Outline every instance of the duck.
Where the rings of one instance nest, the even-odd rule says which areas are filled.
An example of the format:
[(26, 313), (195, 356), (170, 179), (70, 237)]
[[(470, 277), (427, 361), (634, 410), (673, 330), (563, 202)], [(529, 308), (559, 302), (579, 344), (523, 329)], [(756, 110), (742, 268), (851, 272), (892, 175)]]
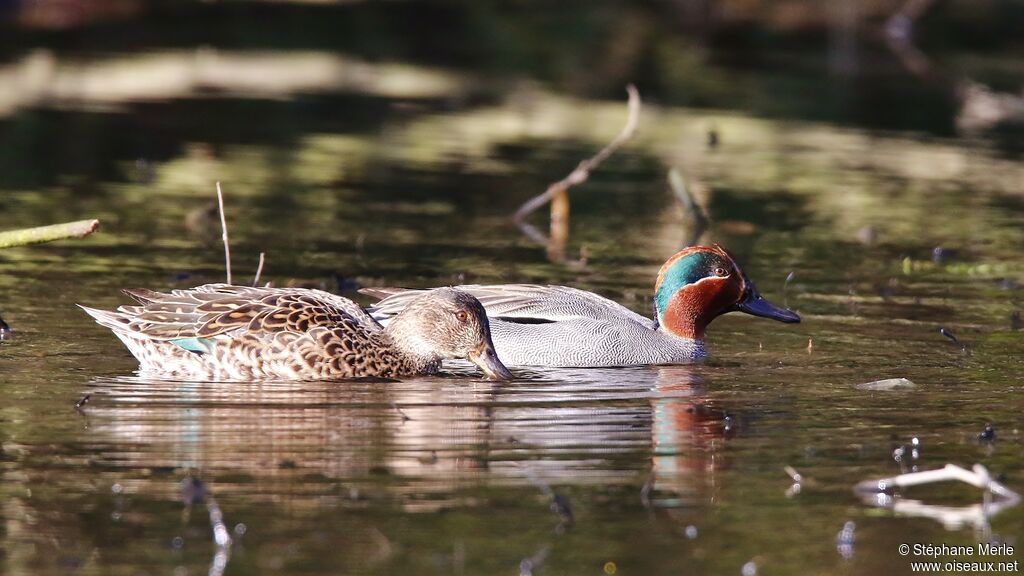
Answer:
[[(509, 366), (570, 367), (597, 367), (686, 364), (704, 360), (707, 355), (704, 339), (709, 324), (718, 316), (737, 311), (786, 323), (800, 323), (800, 316), (767, 301), (725, 248), (716, 245), (687, 247), (668, 259), (658, 273), (654, 288), (654, 318), (647, 318), (601, 295), (568, 286), (527, 284), (465, 285), (455, 287), (476, 297), (486, 309), (497, 354)], [(422, 291), (402, 288), (375, 287), (360, 291), (379, 300), (367, 310), (384, 326), (394, 320)]]
[(513, 376), (496, 355), (485, 310), (479, 301), (466, 291), (450, 288), (422, 291), (408, 300), (402, 311), (391, 318), (385, 328), (350, 299), (316, 289), (255, 287), (220, 284), (211, 284), (163, 293), (145, 289), (123, 289), (138, 305), (122, 306), (115, 311), (79, 306), (101, 325), (111, 330), (139, 362), (139, 374), (195, 380), (219, 381), (286, 380), (330, 380), (356, 378), (394, 378), (438, 373), (442, 360), (457, 358), (471, 360), (489, 379), (506, 380)]

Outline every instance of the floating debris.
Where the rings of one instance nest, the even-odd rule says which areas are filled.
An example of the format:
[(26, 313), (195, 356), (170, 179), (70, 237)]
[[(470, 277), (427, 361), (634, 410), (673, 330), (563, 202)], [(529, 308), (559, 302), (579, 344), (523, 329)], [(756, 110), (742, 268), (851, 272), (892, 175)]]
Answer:
[[(951, 463), (940, 469), (909, 473), (887, 478), (863, 481), (854, 486), (854, 490), (866, 505), (889, 508), (899, 515), (930, 518), (940, 521), (947, 529), (956, 530), (969, 523), (979, 529), (987, 529), (990, 519), (1003, 510), (1020, 504), (1020, 495), (992, 478), (983, 466), (975, 463), (972, 472)], [(948, 505), (931, 505), (904, 497), (896, 498), (891, 495), (895, 489), (950, 480), (957, 480), (985, 490), (984, 502), (964, 507), (952, 507)]]
[(87, 404), (88, 404), (91, 398), (91, 394), (87, 394), (79, 400), (74, 404), (74, 409), (79, 410)]
[(816, 482), (811, 478), (806, 478), (794, 468), (788, 465), (784, 466), (784, 470), (791, 479), (792, 483), (790, 487), (784, 493), (787, 498), (791, 498), (800, 494), (804, 485), (811, 487), (816, 486)]
[(794, 483), (798, 483), (802, 482), (803, 478), (801, 474), (794, 468), (788, 465), (784, 467), (784, 471), (790, 476)]
[(960, 342), (954, 334), (950, 331), (941, 326), (939, 330), (941, 334), (955, 343), (960, 344)]
[(520, 576), (533, 576), (535, 570), (541, 567), (545, 562), (550, 551), (550, 546), (545, 546), (529, 557), (522, 559), (519, 564)]
[(878, 241), (879, 235), (878, 229), (873, 226), (866, 226), (859, 229), (856, 233), (856, 237), (859, 242), (865, 245), (873, 245)]
[(978, 434), (978, 439), (983, 442), (993, 442), (996, 438), (996, 434), (993, 426), (991, 423), (987, 423), (984, 428), (982, 432)]
[(0, 317), (0, 340), (8, 340), (13, 336), (13, 332), (9, 325)]
[(201, 503), (205, 500), (206, 494), (206, 488), (202, 481), (197, 478), (189, 477), (182, 481), (180, 488), (182, 502), (187, 506)]
[(1020, 502), (1020, 496), (1014, 491), (992, 478), (986, 469), (981, 464), (975, 464), (970, 471), (954, 464), (947, 464), (943, 468), (919, 472), (914, 472), (876, 480), (868, 480), (858, 483), (854, 488), (855, 492), (862, 494), (890, 493), (893, 489), (953, 480), (957, 480), (985, 490), (996, 496), (1010, 500), (1016, 503)]
[(854, 554), (855, 532), (856, 524), (852, 521), (847, 521), (838, 533), (836, 537), (836, 545), (837, 551), (844, 559), (848, 559), (852, 558)]
[(720, 142), (720, 138), (718, 130), (715, 128), (710, 128), (707, 133), (707, 146), (709, 149), (713, 149), (717, 148)]
[(880, 380), (859, 384), (855, 386), (857, 389), (875, 391), (889, 391), (910, 390), (918, 387), (914, 382), (906, 378), (900, 377)]
[(809, 337), (807, 347), (807, 353), (812, 355), (814, 346), (813, 345), (813, 339)]
[(572, 525), (574, 522), (574, 518), (568, 498), (564, 495), (555, 493), (552, 499), (551, 510), (557, 514), (562, 522), (562, 525)]

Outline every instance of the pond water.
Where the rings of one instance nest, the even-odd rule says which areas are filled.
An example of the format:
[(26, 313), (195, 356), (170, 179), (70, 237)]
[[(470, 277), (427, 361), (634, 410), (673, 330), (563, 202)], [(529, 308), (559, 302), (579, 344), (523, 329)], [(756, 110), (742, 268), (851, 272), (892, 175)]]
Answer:
[[(918, 557), (899, 555), (900, 543), (1010, 542), (1016, 553), (986, 561), (1020, 561), (1024, 547), (1024, 506), (980, 513), (981, 491), (954, 483), (900, 491), (900, 509), (871, 505), (852, 491), (857, 482), (915, 470), (980, 463), (1010, 488), (1024, 492), (1024, 334), (1024, 168), (1015, 131), (958, 132), (945, 96), (918, 89), (919, 104), (880, 90), (896, 110), (919, 111), (918, 117), (831, 113), (835, 100), (796, 113), (770, 92), (780, 83), (805, 100), (837, 98), (828, 78), (787, 85), (772, 71), (682, 60), (705, 76), (704, 95), (726, 94), (730, 82), (743, 82), (756, 96), (696, 103), (679, 97), (669, 79), (649, 85), (637, 136), (573, 192), (566, 261), (556, 261), (511, 223), (510, 213), (614, 137), (626, 117), (621, 84), (561, 90), (534, 58), (508, 59), (537, 77), (497, 81), (493, 71), (461, 52), (418, 58), (414, 47), (375, 61), (355, 39), (328, 43), (316, 26), (307, 44), (245, 35), (267, 25), (255, 16), (215, 48), (192, 49), (192, 38), (167, 41), (174, 24), (155, 14), (141, 20), (154, 39), (109, 37), (129, 24), (96, 24), (77, 35), (24, 33), (25, 45), (5, 48), (4, 77), (23, 89), (0, 104), (0, 229), (98, 217), (102, 230), (88, 239), (0, 251), (0, 313), (15, 335), (0, 343), (0, 565), (4, 574), (828, 574), (903, 574)], [(490, 383), (458, 364), (441, 376), (392, 382), (222, 383), (155, 381), (133, 376), (135, 362), (118, 341), (74, 306), (116, 307), (123, 287), (180, 288), (224, 279), (214, 182), (224, 185), (236, 282), (250, 282), (263, 251), (265, 281), (327, 289), (370, 303), (354, 291), (360, 286), (519, 282), (566, 284), (593, 290), (648, 314), (657, 268), (696, 235), (665, 178), (672, 167), (682, 171), (712, 220), (698, 240), (730, 247), (766, 296), (802, 314), (799, 326), (730, 314), (711, 325), (707, 364), (594, 370), (518, 369), (514, 382)], [(209, 502), (215, 502), (235, 543), (220, 550), (212, 537)], [(915, 386), (876, 390), (862, 383), (904, 377)], [(326, 13), (353, 32), (361, 19), (346, 19), (345, 7)], [(847, 522), (855, 523), (853, 545), (836, 538)], [(995, 442), (978, 441), (987, 423), (995, 429)], [(974, 66), (1008, 69), (995, 56)], [(477, 25), (487, 16), (462, 8)], [(787, 465), (804, 479), (795, 487)]]

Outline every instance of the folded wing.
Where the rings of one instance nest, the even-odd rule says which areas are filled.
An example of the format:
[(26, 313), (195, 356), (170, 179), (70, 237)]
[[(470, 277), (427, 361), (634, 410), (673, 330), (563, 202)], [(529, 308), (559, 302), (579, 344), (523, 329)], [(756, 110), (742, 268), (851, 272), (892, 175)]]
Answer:
[[(499, 285), (464, 285), (455, 287), (473, 295), (483, 304), (490, 318), (525, 324), (534, 324), (583, 319), (635, 322), (649, 328), (656, 328), (653, 321), (630, 310), (611, 300), (591, 292), (563, 286), (521, 284)], [(398, 288), (366, 288), (360, 292), (382, 299), (367, 310), (375, 319), (384, 324), (423, 291)]]

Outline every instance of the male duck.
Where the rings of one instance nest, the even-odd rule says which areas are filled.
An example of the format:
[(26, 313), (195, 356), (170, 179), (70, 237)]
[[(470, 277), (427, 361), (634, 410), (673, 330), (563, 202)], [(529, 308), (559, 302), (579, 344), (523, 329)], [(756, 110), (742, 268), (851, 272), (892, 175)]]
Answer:
[[(662, 267), (656, 280), (654, 300), (657, 319), (651, 320), (597, 294), (569, 287), (518, 284), (502, 285), (468, 285), (456, 287), (476, 296), (487, 310), (497, 354), (509, 365), (586, 367), (689, 363), (705, 357), (704, 336), (707, 327), (713, 319), (727, 312), (737, 311), (790, 323), (800, 322), (798, 314), (774, 306), (764, 299), (725, 249), (715, 245), (690, 247), (674, 255)], [(361, 292), (382, 298), (370, 311), (381, 323), (393, 322), (423, 291), (391, 288), (370, 288)]]
[(141, 305), (120, 307), (116, 312), (81, 307), (100, 324), (111, 329), (139, 361), (140, 371), (191, 379), (224, 380), (290, 379), (299, 380), (363, 377), (393, 377), (436, 373), (443, 358), (467, 358), (492, 379), (511, 379), (511, 374), (495, 354), (486, 313), (478, 300), (464, 291), (445, 287), (416, 294), (384, 328), (351, 300), (319, 290), (288, 288), (253, 288), (216, 283), (166, 294), (142, 289), (124, 291)]

